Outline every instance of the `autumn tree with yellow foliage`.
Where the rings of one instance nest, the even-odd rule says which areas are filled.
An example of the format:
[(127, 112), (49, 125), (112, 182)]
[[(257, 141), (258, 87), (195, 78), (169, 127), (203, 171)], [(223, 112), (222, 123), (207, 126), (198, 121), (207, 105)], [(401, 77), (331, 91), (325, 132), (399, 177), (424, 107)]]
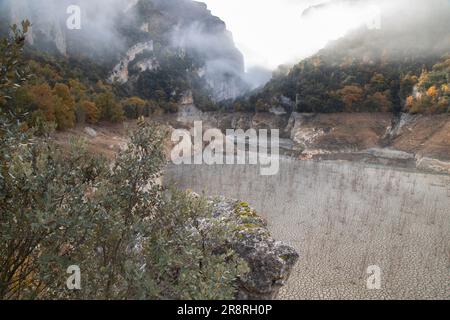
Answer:
[(360, 86), (356, 85), (349, 85), (338, 91), (338, 93), (340, 96), (345, 105), (345, 109), (348, 113), (349, 112), (357, 111), (359, 105), (363, 100), (364, 95), (363, 97), (364, 92), (363, 90)]
[(438, 63), (433, 66), (432, 71), (423, 70), (415, 87), (415, 94), (408, 97), (405, 104), (405, 110), (412, 113), (441, 113), (450, 112), (450, 92), (449, 88), (450, 76), (450, 57), (444, 57), (443, 62)]

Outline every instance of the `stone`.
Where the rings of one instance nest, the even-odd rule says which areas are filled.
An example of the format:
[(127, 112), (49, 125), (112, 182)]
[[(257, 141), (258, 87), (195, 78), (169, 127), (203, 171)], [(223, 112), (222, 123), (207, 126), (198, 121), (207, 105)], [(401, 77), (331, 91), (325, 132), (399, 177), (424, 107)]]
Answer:
[(90, 136), (92, 138), (98, 137), (97, 136), (97, 132), (93, 129), (89, 127), (86, 127), (84, 130), (84, 132)]
[(418, 158), (416, 162), (416, 165), (418, 169), (433, 172), (448, 174), (450, 174), (450, 162), (448, 161), (442, 161), (440, 160), (427, 157), (421, 157), (423, 158)]
[(213, 201), (213, 213), (216, 218), (231, 218), (238, 226), (238, 231), (229, 240), (232, 248), (239, 256), (247, 262), (250, 272), (238, 280), (238, 287), (237, 300), (271, 300), (277, 298), (279, 291), (288, 280), (292, 270), (299, 258), (299, 256), (295, 249), (283, 243), (273, 239), (267, 228), (267, 224), (265, 220), (257, 215), (256, 211), (246, 203), (228, 199), (222, 197)]
[(273, 107), (269, 109), (269, 112), (277, 116), (282, 115), (283, 115), (287, 114), (286, 110), (282, 107), (278, 106), (274, 107)]

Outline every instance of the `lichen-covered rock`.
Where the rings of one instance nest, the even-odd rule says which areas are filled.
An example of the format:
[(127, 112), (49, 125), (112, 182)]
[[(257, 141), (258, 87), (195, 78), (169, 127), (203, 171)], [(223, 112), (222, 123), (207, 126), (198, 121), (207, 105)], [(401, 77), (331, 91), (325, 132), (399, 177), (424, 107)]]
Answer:
[(267, 224), (264, 219), (257, 215), (256, 211), (246, 203), (222, 198), (212, 200), (214, 211), (214, 216), (218, 218), (221, 217), (231, 219), (237, 226), (234, 234), (230, 235), (230, 245), (237, 254), (246, 261), (250, 270), (247, 274), (238, 280), (238, 289), (237, 299), (242, 300), (268, 300), (276, 298), (280, 289), (288, 279), (292, 269), (298, 260), (299, 256), (293, 248), (287, 245), (273, 239), (267, 228)]

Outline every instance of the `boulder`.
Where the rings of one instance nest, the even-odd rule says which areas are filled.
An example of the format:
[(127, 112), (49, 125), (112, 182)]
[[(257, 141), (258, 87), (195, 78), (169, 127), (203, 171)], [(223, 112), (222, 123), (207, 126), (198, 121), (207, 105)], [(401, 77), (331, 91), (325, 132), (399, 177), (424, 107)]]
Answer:
[(91, 138), (95, 138), (97, 136), (97, 132), (94, 129), (87, 127), (84, 130), (84, 132), (90, 136)]
[(256, 213), (247, 203), (223, 198), (213, 199), (213, 213), (216, 218), (222, 218), (231, 219), (237, 226), (236, 232), (230, 236), (229, 242), (234, 251), (243, 259), (247, 262), (250, 271), (238, 280), (238, 287), (237, 300), (267, 300), (276, 299), (279, 291), (289, 278), (291, 272), (299, 257), (296, 251), (291, 247), (272, 238), (270, 233), (267, 228), (267, 222)]
[(421, 157), (423, 158), (418, 158), (416, 162), (417, 169), (433, 172), (439, 173), (450, 174), (450, 162), (443, 161), (436, 159), (425, 157)]

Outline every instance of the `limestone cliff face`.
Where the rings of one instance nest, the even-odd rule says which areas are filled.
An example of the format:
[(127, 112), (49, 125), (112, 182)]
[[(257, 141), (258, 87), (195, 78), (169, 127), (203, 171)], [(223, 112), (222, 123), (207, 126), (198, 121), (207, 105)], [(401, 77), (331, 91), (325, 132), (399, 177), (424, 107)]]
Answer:
[(17, 0), (13, 1), (6, 1), (1, 9), (9, 13), (10, 21), (13, 23), (18, 23), (25, 19), (29, 19), (33, 25), (30, 29), (28, 36), (28, 41), (32, 44), (38, 44), (45, 48), (49, 51), (58, 52), (64, 55), (67, 53), (67, 41), (65, 31), (63, 27), (61, 17), (58, 16), (58, 12), (64, 8), (57, 3), (51, 4), (52, 6), (55, 5), (56, 10), (49, 10), (50, 5), (50, 1), (44, 1), (38, 6), (30, 6), (30, 2), (26, 0)]
[[(31, 22), (32, 26), (27, 36), (30, 44), (39, 51), (55, 55), (90, 58), (101, 64), (110, 64), (120, 56), (125, 49), (125, 41), (120, 36), (115, 27), (117, 21), (123, 21), (126, 8), (132, 4), (131, 0), (99, 0), (95, 1), (83, 0), (41, 0), (37, 1), (27, 0), (4, 0), (0, 5), (3, 23), (1, 27), (3, 33), (8, 25), (27, 19)], [(67, 11), (72, 4), (80, 7), (80, 29), (69, 28), (67, 23), (74, 11)]]
[[(145, 52), (153, 52), (154, 48), (153, 41), (147, 41), (138, 43), (132, 47), (127, 51), (123, 57), (116, 66), (115, 66), (109, 79), (110, 82), (116, 81), (122, 84), (128, 82), (129, 78), (129, 66), (131, 62), (135, 61), (137, 55), (141, 54)], [(154, 58), (140, 60), (138, 66), (140, 71), (142, 72), (147, 70), (151, 70), (155, 68), (157, 63)]]
[(278, 129), (280, 136), (280, 152), (285, 155), (302, 160), (344, 160), (407, 168), (433, 172), (450, 174), (450, 115), (446, 114), (438, 115), (415, 115), (403, 114), (396, 116), (390, 113), (343, 113), (325, 114), (303, 113), (281, 114), (275, 113), (236, 113), (202, 112), (189, 103), (182, 105), (179, 114), (168, 121), (173, 128), (192, 128), (195, 121), (202, 121), (204, 128), (217, 128), (224, 132), (228, 129), (270, 129)]
[(217, 101), (236, 98), (246, 92), (248, 88), (244, 80), (244, 63), (243, 56), (235, 46), (232, 35), (226, 28), (225, 23), (217, 17), (213, 16), (205, 4), (188, 0), (149, 0), (137, 2), (130, 12), (134, 12), (139, 22), (137, 34), (143, 39), (152, 39), (160, 49), (150, 54), (133, 57), (134, 63), (145, 67), (136, 70), (136, 77), (127, 79), (130, 83), (139, 82), (140, 74), (150, 69), (154, 71), (164, 67), (159, 61), (164, 60), (169, 56), (175, 56), (175, 60), (180, 61), (186, 66), (189, 82), (201, 83), (201, 88), (212, 100)]
[(215, 101), (221, 101), (236, 98), (245, 93), (247, 86), (240, 77), (236, 77), (221, 73), (215, 74), (214, 69), (205, 76), (205, 78), (208, 84), (212, 91), (212, 96)]
[[(224, 22), (210, 13), (205, 4), (189, 0), (98, 0), (94, 1), (82, 0), (73, 1), (65, 0), (41, 0), (37, 2), (28, 0), (5, 0), (0, 4), (3, 23), (1, 28), (5, 29), (6, 22), (15, 23), (27, 18), (34, 24), (28, 36), (29, 43), (33, 45), (40, 51), (72, 57), (88, 57), (110, 69), (109, 82), (116, 81), (138, 91), (149, 86), (148, 78), (162, 78), (169, 74), (173, 77), (169, 82), (177, 81), (183, 84), (182, 91), (189, 89), (202, 93), (214, 101), (218, 101), (235, 98), (246, 92), (248, 88), (244, 80), (244, 60)], [(69, 15), (67, 11), (68, 5), (79, 5), (81, 12), (81, 30), (69, 30), (66, 25)], [(176, 99), (181, 92), (172, 93), (167, 90), (170, 100)], [(138, 96), (142, 92), (135, 92)]]

